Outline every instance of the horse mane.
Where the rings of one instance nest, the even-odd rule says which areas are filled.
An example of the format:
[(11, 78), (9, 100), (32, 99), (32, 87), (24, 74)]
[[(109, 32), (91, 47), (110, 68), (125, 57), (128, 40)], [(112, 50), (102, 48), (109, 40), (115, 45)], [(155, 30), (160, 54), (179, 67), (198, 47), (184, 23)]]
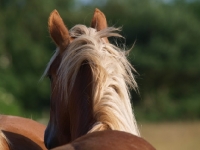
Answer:
[[(135, 118), (133, 114), (133, 110), (131, 106), (129, 88), (133, 88), (136, 91), (138, 87), (137, 84), (132, 73), (135, 70), (131, 65), (126, 58), (126, 51), (112, 44), (105, 41), (104, 37), (122, 37), (118, 32), (120, 28), (109, 27), (103, 30), (99, 31), (93, 28), (88, 28), (83, 25), (75, 25), (69, 32), (70, 36), (74, 39), (68, 46), (64, 52), (62, 58), (57, 74), (60, 83), (56, 84), (64, 94), (63, 96), (67, 103), (67, 101), (74, 85), (78, 72), (80, 68), (84, 63), (90, 66), (92, 73), (92, 79), (91, 83), (93, 88), (92, 91), (92, 95), (89, 95), (93, 102), (93, 113), (94, 117), (97, 121), (93, 126), (89, 132), (98, 131), (108, 129), (124, 131), (134, 134), (139, 136), (140, 134), (138, 130)], [(47, 73), (52, 63), (59, 53), (59, 47), (49, 63), (44, 74), (48, 74)]]

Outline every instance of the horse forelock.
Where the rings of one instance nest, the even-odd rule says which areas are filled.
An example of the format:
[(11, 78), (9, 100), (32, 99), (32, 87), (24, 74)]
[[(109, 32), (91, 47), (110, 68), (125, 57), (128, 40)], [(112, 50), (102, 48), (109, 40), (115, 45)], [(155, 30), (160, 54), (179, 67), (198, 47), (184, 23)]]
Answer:
[[(119, 28), (110, 27), (106, 29), (97, 32), (94, 28), (88, 28), (83, 25), (75, 25), (70, 31), (70, 36), (75, 39), (69, 45), (63, 54), (62, 58), (61, 63), (58, 69), (58, 83), (59, 87), (63, 94), (64, 98), (67, 102), (75, 82), (79, 70), (83, 63), (87, 63), (90, 67), (92, 72), (92, 77), (91, 82), (93, 89), (92, 95), (89, 95), (93, 101), (93, 110), (94, 116), (98, 122), (100, 122), (103, 124), (107, 124), (111, 129), (124, 131), (139, 135), (139, 133), (134, 115), (133, 115), (128, 88), (131, 87), (137, 90), (137, 84), (131, 71), (135, 71), (131, 65), (126, 58), (125, 54), (125, 50), (118, 47), (112, 44), (106, 42), (103, 38), (112, 36), (117, 37), (122, 37), (117, 33), (119, 30)], [(57, 54), (55, 54), (49, 64), (53, 62)], [(91, 131), (95, 130), (95, 126)]]

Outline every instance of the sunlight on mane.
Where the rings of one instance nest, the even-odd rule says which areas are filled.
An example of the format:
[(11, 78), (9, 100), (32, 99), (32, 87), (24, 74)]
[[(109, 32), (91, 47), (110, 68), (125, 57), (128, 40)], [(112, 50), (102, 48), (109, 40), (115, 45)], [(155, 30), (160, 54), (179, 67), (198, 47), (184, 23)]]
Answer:
[[(132, 88), (137, 91), (137, 84), (132, 73), (135, 70), (127, 60), (125, 55), (126, 51), (110, 43), (108, 43), (103, 39), (106, 37), (123, 37), (117, 33), (120, 29), (118, 28), (110, 27), (103, 30), (97, 32), (94, 28), (88, 28), (83, 25), (75, 25), (69, 32), (71, 37), (75, 39), (71, 42), (63, 54), (62, 58), (61, 63), (58, 69), (58, 74), (60, 89), (64, 95), (66, 102), (69, 96), (72, 91), (72, 88), (75, 82), (77, 74), (83, 62), (87, 62), (90, 67), (92, 71), (92, 93), (91, 98), (93, 101), (93, 110), (94, 116), (97, 121), (89, 132), (97, 131), (101, 130), (110, 129), (124, 131), (134, 134), (139, 136), (140, 135), (133, 112), (131, 105), (130, 97), (129, 88)], [(58, 54), (59, 48), (51, 59), (45, 71), (44, 75), (46, 75), (51, 65)]]

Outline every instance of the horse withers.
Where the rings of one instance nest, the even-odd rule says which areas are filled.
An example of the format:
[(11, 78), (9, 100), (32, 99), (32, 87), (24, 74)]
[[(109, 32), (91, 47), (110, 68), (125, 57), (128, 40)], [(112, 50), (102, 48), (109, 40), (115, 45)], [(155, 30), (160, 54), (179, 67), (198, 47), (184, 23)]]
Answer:
[(77, 139), (71, 143), (56, 148), (51, 150), (155, 150), (155, 148), (150, 144), (146, 141), (140, 137), (134, 135), (126, 132), (113, 130), (106, 130), (104, 131), (100, 131), (89, 133)]

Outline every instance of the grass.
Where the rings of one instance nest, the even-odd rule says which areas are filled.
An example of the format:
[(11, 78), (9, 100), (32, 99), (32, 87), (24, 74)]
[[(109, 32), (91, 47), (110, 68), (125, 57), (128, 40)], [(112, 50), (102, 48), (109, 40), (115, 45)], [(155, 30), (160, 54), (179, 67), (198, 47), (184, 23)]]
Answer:
[(200, 122), (188, 122), (186, 123), (178, 122), (176, 123), (139, 123), (141, 134), (141, 136), (151, 143), (157, 150), (199, 150), (200, 148)]

